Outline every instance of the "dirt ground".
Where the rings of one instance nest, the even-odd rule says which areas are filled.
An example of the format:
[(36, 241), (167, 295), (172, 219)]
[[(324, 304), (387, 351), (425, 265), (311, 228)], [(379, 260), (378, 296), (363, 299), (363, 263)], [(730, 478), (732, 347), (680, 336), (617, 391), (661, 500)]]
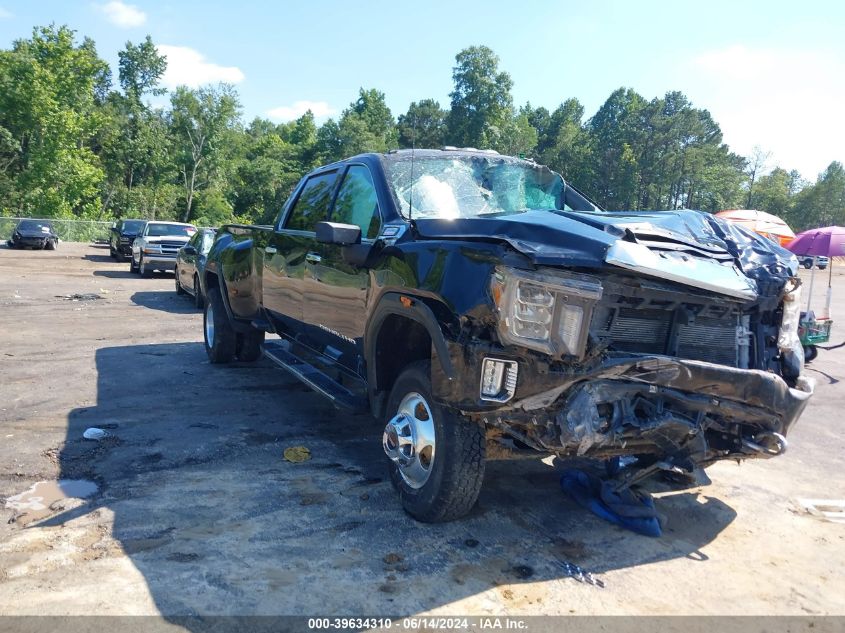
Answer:
[[(166, 616), (226, 614), (374, 615), (383, 614), (845, 614), (845, 524), (826, 521), (803, 510), (800, 498), (844, 500), (845, 347), (822, 351), (807, 372), (817, 380), (817, 393), (790, 438), (788, 454), (774, 460), (718, 465), (709, 469), (710, 486), (677, 491), (653, 484), (667, 527), (662, 538), (646, 538), (611, 526), (570, 502), (561, 491), (554, 466), (540, 461), (491, 462), (478, 506), (469, 518), (444, 525), (423, 525), (405, 516), (388, 481), (377, 422), (338, 411), (264, 360), (250, 365), (210, 366), (202, 347), (201, 317), (188, 298), (176, 296), (172, 274), (142, 280), (98, 246), (64, 243), (54, 252), (0, 250), (0, 614), (162, 614)], [(99, 489), (87, 502), (57, 501), (39, 521), (3, 506), (5, 501), (41, 481), (60, 479), (93, 480)], [(834, 274), (834, 316), (842, 315), (830, 346), (845, 341), (845, 267)], [(566, 577), (565, 562), (578, 564), (606, 584), (603, 588)], [(313, 458), (297, 465), (282, 459), (285, 447), (308, 446)], [(99, 442), (82, 439), (87, 427), (104, 427), (112, 436)], [(822, 307), (827, 272), (816, 274), (816, 308)]]

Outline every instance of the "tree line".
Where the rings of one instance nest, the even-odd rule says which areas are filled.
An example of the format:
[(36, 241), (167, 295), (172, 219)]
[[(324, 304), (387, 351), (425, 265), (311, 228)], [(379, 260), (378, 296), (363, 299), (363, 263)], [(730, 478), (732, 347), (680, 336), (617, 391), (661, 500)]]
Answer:
[[(379, 89), (364, 87), (339, 117), (317, 125), (311, 111), (291, 122), (278, 124), (260, 117), (245, 124), (237, 91), (229, 84), (177, 88), (169, 94), (160, 85), (167, 63), (149, 37), (120, 51), (117, 80), (89, 37), (79, 41), (70, 27), (35, 27), (31, 38), (15, 41), (10, 49), (0, 51), (0, 211), (4, 215), (97, 219), (136, 217), (183, 220), (213, 226), (232, 221), (265, 223), (274, 218), (300, 177), (313, 167), (359, 153), (413, 147), (468, 146), (531, 158), (554, 169), (608, 210), (696, 208), (712, 212), (732, 208), (757, 208), (781, 216), (797, 229), (845, 222), (845, 169), (835, 161), (813, 182), (804, 181), (798, 172), (768, 165), (768, 154), (758, 149), (749, 157), (737, 155), (724, 143), (719, 126), (707, 110), (695, 107), (684, 94), (675, 91), (648, 100), (629, 87), (615, 90), (593, 116), (586, 118), (582, 103), (570, 96), (555, 109), (513, 104), (511, 75), (499, 68), (499, 58), (487, 46), (473, 46), (458, 52), (452, 74), (453, 88), (447, 108), (431, 98), (412, 102), (407, 111), (395, 118)], [(168, 106), (150, 105), (169, 96)]]

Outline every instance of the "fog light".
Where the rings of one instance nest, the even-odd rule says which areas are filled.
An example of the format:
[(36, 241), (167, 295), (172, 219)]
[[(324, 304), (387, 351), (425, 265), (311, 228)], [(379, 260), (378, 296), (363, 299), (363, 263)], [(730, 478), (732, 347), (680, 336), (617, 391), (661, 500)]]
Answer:
[(489, 358), (484, 358), (482, 365), (480, 393), (481, 400), (500, 402), (506, 402), (514, 396), (517, 382), (518, 362)]

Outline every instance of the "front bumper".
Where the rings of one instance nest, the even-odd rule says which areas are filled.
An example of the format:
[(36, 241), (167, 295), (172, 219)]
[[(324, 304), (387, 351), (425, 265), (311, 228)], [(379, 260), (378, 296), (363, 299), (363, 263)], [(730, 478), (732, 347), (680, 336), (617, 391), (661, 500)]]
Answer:
[(18, 246), (36, 248), (44, 248), (49, 238), (39, 238), (21, 237), (12, 241), (12, 245)]
[[(669, 357), (626, 354), (608, 354), (586, 366), (553, 366), (531, 353), (517, 358), (487, 344), (450, 345), (450, 354), (455, 373), (449, 380), (438, 361), (432, 360), (433, 395), (441, 404), (462, 410), (466, 414), (478, 418), (536, 448), (558, 453), (600, 457), (648, 453), (666, 455), (694, 451), (694, 461), (701, 463), (719, 459), (764, 456), (747, 447), (763, 434), (786, 435), (801, 415), (814, 390), (812, 381), (801, 376), (792, 388), (779, 376), (772, 373)], [(518, 383), (514, 397), (503, 405), (480, 400), (478, 391), (482, 361), (486, 356), (519, 361)]]
[(127, 257), (131, 257), (132, 253), (132, 242), (124, 242), (126, 243), (120, 242), (117, 247), (117, 252), (121, 255)]
[(176, 255), (157, 254), (148, 254), (144, 253), (143, 256), (144, 262), (147, 268), (155, 270), (172, 271), (175, 269)]

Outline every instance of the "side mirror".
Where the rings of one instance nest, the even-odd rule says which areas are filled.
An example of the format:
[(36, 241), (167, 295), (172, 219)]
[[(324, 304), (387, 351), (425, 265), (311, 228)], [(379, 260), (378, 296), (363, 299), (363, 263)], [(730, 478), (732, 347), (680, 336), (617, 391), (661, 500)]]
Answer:
[(346, 245), (359, 244), (361, 240), (361, 228), (356, 225), (328, 222), (323, 221), (316, 224), (316, 238), (318, 242), (323, 243), (341, 245)]
[(187, 255), (196, 255), (197, 251), (195, 247), (190, 245), (187, 245), (181, 248), (182, 252)]

